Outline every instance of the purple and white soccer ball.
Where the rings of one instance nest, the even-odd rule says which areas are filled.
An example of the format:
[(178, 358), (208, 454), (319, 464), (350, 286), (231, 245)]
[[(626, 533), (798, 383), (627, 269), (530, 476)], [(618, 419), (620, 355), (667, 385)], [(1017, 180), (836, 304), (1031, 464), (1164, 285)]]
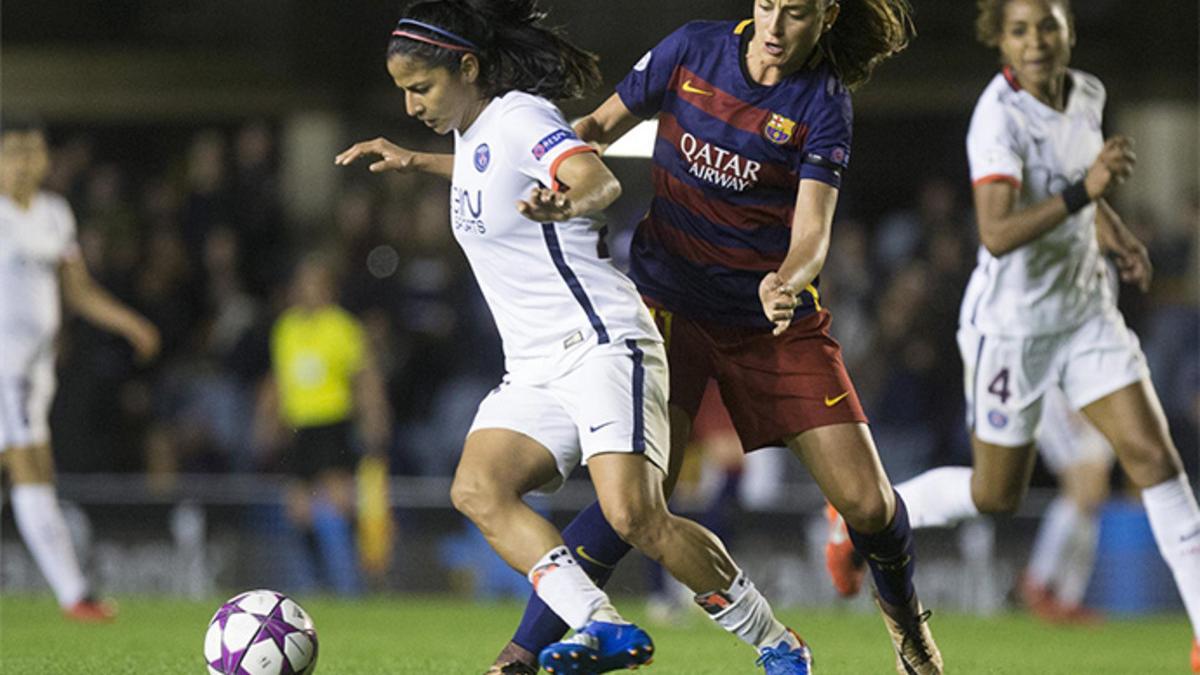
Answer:
[(298, 604), (283, 594), (268, 590), (254, 590), (237, 595), (222, 605), (210, 621), (204, 643), (204, 655), (209, 675), (308, 675), (314, 672), (317, 660), (318, 645), (316, 632), (311, 618)]

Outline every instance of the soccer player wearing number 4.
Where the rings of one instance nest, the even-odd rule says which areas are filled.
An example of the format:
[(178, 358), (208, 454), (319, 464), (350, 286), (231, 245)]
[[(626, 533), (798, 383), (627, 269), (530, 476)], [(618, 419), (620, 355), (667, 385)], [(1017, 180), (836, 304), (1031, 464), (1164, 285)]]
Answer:
[[(1004, 66), (979, 98), (966, 140), (981, 244), (976, 268), (964, 295), (958, 338), (964, 365), (968, 418), (974, 453), (974, 468), (938, 468), (896, 487), (909, 505), (914, 527), (943, 525), (981, 513), (1013, 512), (1024, 495), (1035, 458), (1034, 436), (1048, 388), (1055, 387), (1105, 436), (1132, 482), (1139, 488), (1159, 550), (1170, 566), (1196, 636), (1200, 638), (1200, 510), (1171, 437), (1138, 342), (1117, 309), (1102, 252), (1114, 257), (1121, 279), (1147, 291), (1152, 272), (1145, 248), (1129, 231), (1104, 197), (1131, 174), (1135, 160), (1130, 140), (1117, 136), (1105, 141), (1100, 130), (1106, 90), (1096, 77), (1067, 67), (1075, 37), (1069, 0), (979, 0), (978, 36), (985, 45), (998, 48)], [(854, 579), (854, 563), (831, 546), (831, 565), (843, 582)], [(1193, 642), (1192, 670), (1200, 673), (1200, 643)]]
[(530, 579), (537, 596), (578, 633), (540, 651), (540, 664), (551, 672), (597, 673), (647, 664), (654, 654), (649, 636), (622, 618), (565, 545), (559, 531), (522, 501), (524, 493), (556, 488), (579, 463), (586, 462), (603, 512), (621, 537), (664, 566), (675, 578), (725, 609), (713, 618), (772, 662), (772, 675), (808, 675), (812, 657), (803, 641), (776, 619), (767, 603), (711, 531), (668, 512), (662, 486), (669, 462), (666, 355), (661, 337), (634, 284), (606, 258), (602, 232), (591, 216), (615, 201), (621, 188), (590, 145), (580, 141), (557, 109), (542, 96), (569, 97), (600, 81), (594, 58), (539, 24), (543, 15), (532, 0), (430, 0), (412, 5), (393, 31), (386, 64), (396, 86), (404, 92), (407, 111), (439, 134), (454, 133), (454, 156), (412, 153), (381, 139), (356, 144), (335, 159), (340, 166), (373, 155), (372, 171), (417, 169), (452, 178), (452, 229), (470, 264), (502, 337), (507, 374), (483, 401), (466, 440), (451, 491), (453, 503), (477, 525), (500, 556)]
[(61, 318), (60, 291), (67, 305), (89, 321), (128, 340), (141, 360), (151, 359), (158, 351), (161, 338), (152, 324), (117, 301), (95, 283), (88, 271), (76, 243), (74, 215), (63, 197), (40, 190), (49, 164), (44, 130), (37, 120), (9, 115), (0, 121), (0, 465), (11, 483), (11, 500), (18, 529), (67, 617), (78, 621), (103, 621), (113, 619), (114, 607), (93, 598), (81, 570), (56, 496), (48, 417), (55, 389), (54, 350)]

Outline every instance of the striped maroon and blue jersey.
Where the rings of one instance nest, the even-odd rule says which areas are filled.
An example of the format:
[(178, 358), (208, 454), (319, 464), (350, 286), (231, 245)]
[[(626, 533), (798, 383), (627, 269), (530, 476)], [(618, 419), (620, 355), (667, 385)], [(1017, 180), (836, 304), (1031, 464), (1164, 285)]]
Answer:
[[(769, 328), (758, 295), (758, 286), (765, 273), (777, 270), (788, 252), (795, 200), (800, 180), (813, 179), (838, 187), (850, 153), (852, 111), (849, 94), (825, 60), (799, 71), (770, 86), (758, 85), (746, 72), (743, 53), (753, 29), (752, 22), (691, 22), (668, 36), (641, 59), (615, 90), (627, 108), (642, 119), (658, 115), (659, 128), (653, 153), (654, 198), (648, 213), (636, 230), (631, 251), (631, 275), (644, 296), (667, 309), (692, 318), (737, 325)], [(817, 280), (801, 294), (797, 317), (820, 309)]]

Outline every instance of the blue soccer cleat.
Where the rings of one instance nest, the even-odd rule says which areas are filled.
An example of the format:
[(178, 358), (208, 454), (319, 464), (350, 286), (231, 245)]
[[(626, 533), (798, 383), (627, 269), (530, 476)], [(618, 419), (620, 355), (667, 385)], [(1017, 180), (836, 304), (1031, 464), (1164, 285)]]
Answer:
[(763, 667), (766, 675), (812, 675), (812, 658), (811, 651), (801, 638), (792, 630), (788, 629), (789, 634), (797, 641), (798, 647), (787, 640), (781, 640), (779, 644), (773, 647), (769, 646), (761, 649), (756, 664)]
[(539, 657), (540, 666), (549, 673), (558, 674), (567, 673), (594, 674), (623, 669), (633, 669), (650, 663), (653, 658), (653, 642), (647, 633), (635, 625), (593, 621), (570, 638), (550, 645), (542, 650)]

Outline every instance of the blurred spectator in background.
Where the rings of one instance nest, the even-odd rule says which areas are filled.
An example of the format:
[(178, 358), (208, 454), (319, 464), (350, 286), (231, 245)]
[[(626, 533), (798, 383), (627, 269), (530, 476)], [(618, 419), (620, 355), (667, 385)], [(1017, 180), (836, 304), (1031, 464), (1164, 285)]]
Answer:
[[(310, 254), (300, 261), (293, 276), (289, 306), (275, 323), (271, 336), (272, 375), (260, 391), (258, 434), (266, 446), (282, 450), (278, 464), (294, 478), (286, 493), (287, 516), (314, 545), (322, 561), (329, 586), (338, 593), (349, 594), (361, 591), (349, 519), (355, 508), (354, 471), (358, 461), (353, 423), (357, 420), (360, 440), (369, 456), (384, 457), (391, 435), (391, 421), (383, 386), (360, 322), (335, 302), (337, 284), (332, 263), (320, 254)], [(288, 429), (287, 440), (280, 443), (281, 427)]]
[(230, 216), (237, 244), (245, 254), (240, 259), (237, 271), (243, 286), (253, 295), (263, 297), (278, 276), (285, 261), (286, 247), (279, 246), (279, 233), (284, 230), (278, 177), (274, 161), (274, 138), (271, 128), (264, 121), (256, 120), (243, 125), (236, 133), (233, 156), (234, 165), (230, 193)]
[(874, 242), (875, 269), (881, 271), (886, 278), (897, 272), (905, 263), (918, 255), (932, 233), (942, 230), (959, 230), (966, 220), (957, 202), (953, 184), (943, 177), (930, 177), (924, 181), (918, 190), (915, 208), (894, 211), (884, 215), (878, 226)]
[(61, 320), (60, 293), (68, 306), (95, 326), (124, 337), (143, 361), (158, 354), (160, 339), (156, 327), (103, 290), (91, 276), (77, 244), (75, 218), (69, 205), (61, 196), (41, 190), (49, 159), (44, 131), (38, 121), (9, 115), (0, 121), (0, 289), (0, 340), (4, 348), (0, 355), (0, 463), (12, 486), (11, 497), (17, 527), (67, 617), (82, 621), (112, 620), (116, 609), (95, 599), (83, 575), (55, 491), (54, 463), (50, 446), (49, 412), (55, 389), (55, 345)]

